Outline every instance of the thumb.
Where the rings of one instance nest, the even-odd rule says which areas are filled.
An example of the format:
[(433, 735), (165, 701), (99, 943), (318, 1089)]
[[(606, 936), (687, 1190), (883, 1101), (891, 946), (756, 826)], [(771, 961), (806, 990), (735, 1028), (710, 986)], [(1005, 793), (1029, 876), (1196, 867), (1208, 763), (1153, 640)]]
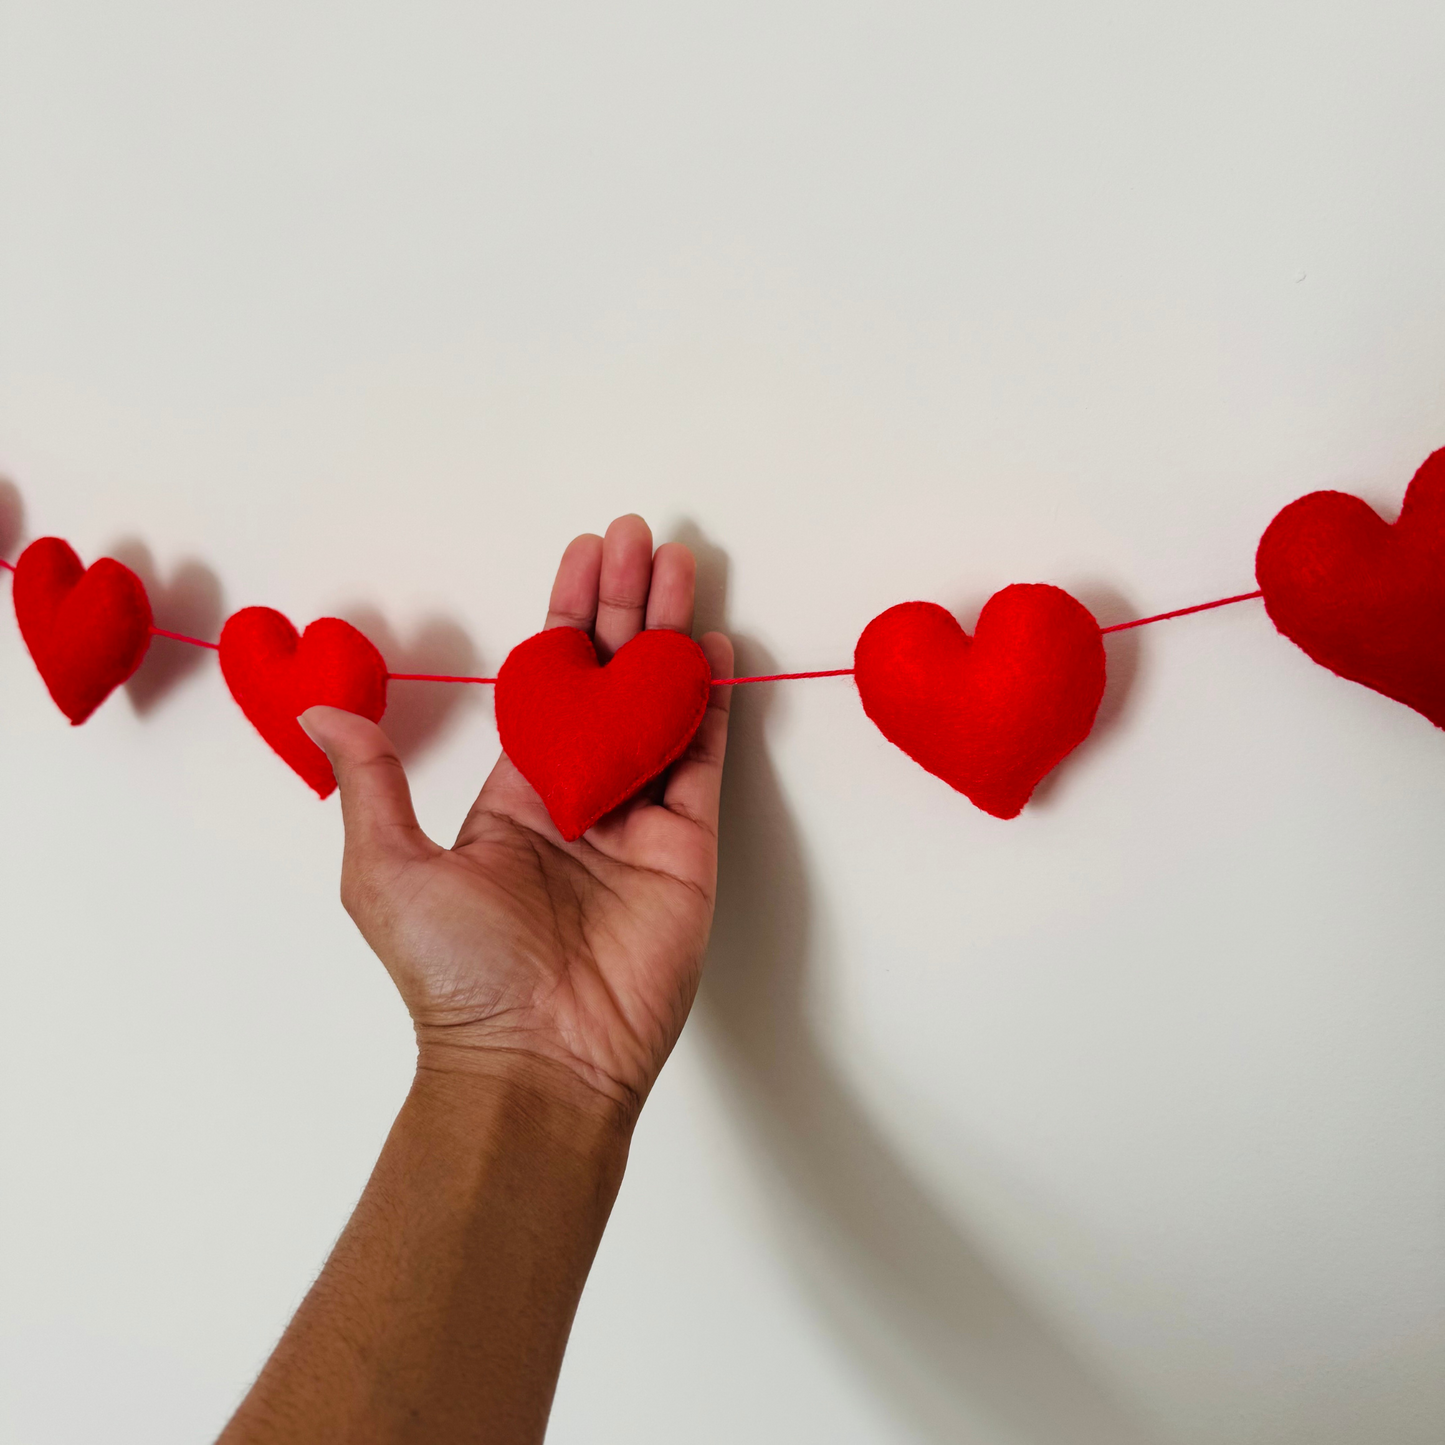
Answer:
[(357, 858), (407, 858), (430, 850), (430, 842), (418, 825), (404, 768), (390, 740), (378, 725), (361, 716), (330, 706), (313, 706), (296, 719), (304, 732), (325, 752), (334, 770), (340, 794), (347, 851)]

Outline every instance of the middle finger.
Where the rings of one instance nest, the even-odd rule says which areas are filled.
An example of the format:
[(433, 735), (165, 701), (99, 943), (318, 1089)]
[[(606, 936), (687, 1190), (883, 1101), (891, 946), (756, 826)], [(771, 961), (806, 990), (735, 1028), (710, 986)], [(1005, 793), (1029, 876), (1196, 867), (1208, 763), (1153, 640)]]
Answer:
[(634, 514), (618, 518), (608, 527), (603, 543), (595, 632), (595, 641), (599, 659), (605, 663), (618, 649), (642, 630), (652, 571), (652, 540), (650, 529), (641, 517)]

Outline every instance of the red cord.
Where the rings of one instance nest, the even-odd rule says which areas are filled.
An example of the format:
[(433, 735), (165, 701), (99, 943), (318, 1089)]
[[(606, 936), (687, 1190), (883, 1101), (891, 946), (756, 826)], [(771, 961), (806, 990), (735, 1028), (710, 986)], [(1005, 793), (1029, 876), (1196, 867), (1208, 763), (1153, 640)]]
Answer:
[(853, 675), (853, 668), (829, 670), (728, 678), (715, 681), (713, 686), (736, 685), (755, 683)]
[[(1126, 630), (1195, 613), (1262, 597), (1262, 592), (1256, 590), (1112, 625), (1101, 629), (1103, 634)], [(731, 686), (767, 682), (787, 681), (853, 675), (853, 668), (836, 669), (717, 679), (712, 686)], [(388, 673), (389, 680), (488, 685), (495, 684), (496, 677), (438, 674)], [(152, 626), (151, 634), (216, 651), (220, 644)], [(0, 566), (13, 573), (15, 565), (0, 558)]]
[(1253, 592), (1228, 597), (1114, 625), (1101, 629), (1102, 634), (1125, 630), (1155, 622), (1262, 597), (1262, 592), (1257, 590)]
[(150, 630), (153, 635), (163, 637), (193, 645), (219, 651), (219, 644), (207, 641), (186, 635), (152, 626)]
[[(852, 675), (853, 669), (839, 669), (835, 670), (804, 672), (719, 679), (713, 684), (717, 686), (762, 682), (807, 679), (811, 678)], [(389, 680), (422, 681), (450, 683), (493, 684), (497, 681), (495, 677), (453, 675), (388, 673)]]
[(485, 677), (457, 675), (411, 674), (389, 673), (387, 675), (390, 680), (422, 681), (448, 683), (493, 684), (497, 681), (495, 677)]
[[(1261, 597), (1262, 591), (1249, 592), (1113, 625), (1100, 629), (1102, 634), (1124, 630)], [(853, 669), (838, 669), (834, 670), (764, 675), (717, 680), (713, 686), (733, 685), (849, 675), (853, 675)]]

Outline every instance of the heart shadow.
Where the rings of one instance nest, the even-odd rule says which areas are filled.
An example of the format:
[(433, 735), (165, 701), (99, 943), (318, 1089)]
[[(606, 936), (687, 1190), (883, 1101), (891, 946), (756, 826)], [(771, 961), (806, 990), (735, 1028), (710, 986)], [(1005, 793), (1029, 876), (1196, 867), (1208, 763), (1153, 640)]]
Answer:
[[(491, 688), (483, 685), (392, 680), (388, 685), (387, 704), (381, 725), (404, 762), (411, 762), (438, 743), (459, 717), (470, 708), (489, 707)], [(449, 618), (434, 616), (424, 619), (409, 642), (404, 642), (374, 607), (362, 605), (342, 610), (337, 614), (359, 629), (381, 652), (390, 673), (422, 673), (448, 675), (475, 675), (480, 671), (476, 648), (465, 631)]]
[[(137, 538), (126, 538), (105, 553), (123, 563), (139, 576), (146, 589), (156, 627), (209, 641), (216, 640), (223, 617), (223, 594), (219, 577), (210, 567), (194, 558), (183, 558), (172, 570), (169, 581), (164, 582), (149, 546)], [(147, 716), (180, 684), (210, 660), (210, 650), (160, 636), (154, 637), (140, 668), (124, 685), (133, 710), (140, 716)]]

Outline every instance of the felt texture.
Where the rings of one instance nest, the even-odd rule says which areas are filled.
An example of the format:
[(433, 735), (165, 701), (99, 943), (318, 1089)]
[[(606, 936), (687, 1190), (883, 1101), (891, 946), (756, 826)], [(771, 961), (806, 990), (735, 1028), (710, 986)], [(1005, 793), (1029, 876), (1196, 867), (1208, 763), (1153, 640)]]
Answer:
[(638, 633), (601, 666), (589, 635), (578, 629), (560, 626), (535, 635), (513, 648), (498, 673), (494, 705), (502, 749), (540, 796), (564, 840), (574, 841), (678, 758), (688, 746), (708, 707), (711, 676), (706, 656), (691, 638), (663, 628)]
[(153, 616), (144, 585), (135, 573), (113, 558), (101, 558), (87, 570), (71, 547), (60, 538), (46, 537), (30, 543), (14, 566), (13, 599), (20, 633), (55, 703), (75, 726), (85, 721), (115, 688), (136, 672), (148, 649)]
[(1409, 485), (1397, 522), (1387, 524), (1363, 499), (1336, 491), (1316, 491), (1289, 504), (1271, 522), (1257, 547), (1256, 574), (1268, 614), (1278, 630), (1325, 668), (1414, 708), (1439, 727), (1445, 727), (1445, 452), (1444, 448), (1426, 459)]
[(995, 593), (981, 610), (972, 639), (948, 611), (933, 603), (917, 601), (895, 605), (868, 623), (855, 649), (855, 679), (865, 711), (886, 738), (981, 809), (1001, 819), (1017, 817), (1040, 780), (1089, 734), (1106, 683), (1104, 647), (1098, 624), (1086, 608), (1062, 589), (1044, 584), (1016, 584)]
[(379, 722), (386, 705), (388, 668), (374, 645), (353, 626), (335, 617), (314, 620), (300, 636), (285, 615), (266, 607), (248, 607), (229, 617), (220, 634), (219, 655), (223, 675), (237, 703), (267, 743), (323, 799), (336, 788), (333, 770), (323, 751), (304, 734), (296, 717), (315, 704), (337, 707)]

